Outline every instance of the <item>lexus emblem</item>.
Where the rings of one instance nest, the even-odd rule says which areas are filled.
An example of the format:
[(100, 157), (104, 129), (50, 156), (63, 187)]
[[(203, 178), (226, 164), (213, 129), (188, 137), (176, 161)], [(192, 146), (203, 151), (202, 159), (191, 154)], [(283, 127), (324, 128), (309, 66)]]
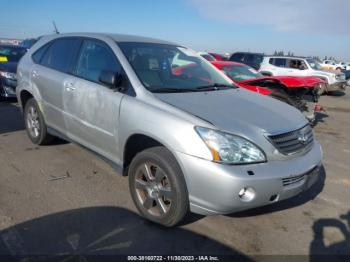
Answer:
[(309, 138), (307, 134), (303, 133), (300, 133), (298, 137), (298, 141), (302, 144), (306, 144), (306, 142), (307, 142)]

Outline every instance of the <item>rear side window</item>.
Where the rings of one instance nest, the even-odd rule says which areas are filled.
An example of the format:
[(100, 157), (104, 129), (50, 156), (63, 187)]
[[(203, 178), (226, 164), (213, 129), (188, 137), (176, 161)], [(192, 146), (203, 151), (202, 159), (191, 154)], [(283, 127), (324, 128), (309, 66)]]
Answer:
[(271, 58), (269, 62), (269, 63), (278, 67), (286, 67), (286, 59), (282, 58)]
[(79, 47), (81, 40), (77, 38), (61, 38), (63, 39), (58, 39), (53, 42), (45, 53), (40, 63), (42, 65), (66, 73), (70, 71), (72, 66), (72, 62), (73, 62), (79, 49)]
[(122, 73), (121, 65), (120, 65), (111, 49), (104, 43), (100, 41), (96, 40), (85, 40), (80, 53), (77, 63), (76, 70), (75, 74), (80, 77), (94, 82), (99, 82), (99, 78), (102, 71), (111, 71), (115, 73)]
[(49, 44), (47, 44), (37, 50), (32, 56), (33, 61), (38, 64), (40, 64), (42, 58), (49, 46)]

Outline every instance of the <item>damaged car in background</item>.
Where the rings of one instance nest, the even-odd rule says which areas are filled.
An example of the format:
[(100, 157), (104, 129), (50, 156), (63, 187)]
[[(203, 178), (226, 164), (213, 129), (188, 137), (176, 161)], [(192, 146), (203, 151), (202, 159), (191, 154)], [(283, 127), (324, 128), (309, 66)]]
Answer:
[(346, 84), (345, 74), (341, 72), (336, 71), (332, 71), (334, 72), (323, 70), (321, 65), (314, 59), (310, 58), (296, 57), (272, 56), (265, 56), (261, 64), (259, 71), (261, 74), (269, 76), (312, 76), (317, 77), (325, 81), (326, 85), (320, 90), (319, 89), (319, 94), (327, 93), (335, 91), (345, 90)]
[(321, 110), (321, 106), (318, 104), (319, 96), (319, 90), (324, 89), (325, 82), (317, 77), (290, 77), (286, 76), (272, 77), (268, 77), (263, 75), (254, 69), (244, 64), (227, 61), (213, 61), (212, 64), (217, 68), (222, 71), (237, 84), (242, 87), (255, 92), (275, 98), (299, 109), (310, 122), (314, 122), (316, 113)]

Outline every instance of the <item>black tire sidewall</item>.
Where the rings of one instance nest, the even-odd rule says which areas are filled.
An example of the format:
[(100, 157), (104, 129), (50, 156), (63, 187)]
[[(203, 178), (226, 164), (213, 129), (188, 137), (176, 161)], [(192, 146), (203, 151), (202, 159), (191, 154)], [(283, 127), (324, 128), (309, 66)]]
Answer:
[[(129, 187), (132, 198), (138, 210), (144, 217), (153, 222), (169, 227), (173, 226), (180, 222), (184, 218), (188, 211), (189, 207), (188, 193), (184, 177), (180, 167), (175, 158), (165, 147), (154, 147), (141, 152), (135, 156), (128, 170), (129, 182)], [(143, 208), (141, 203), (139, 202), (134, 184), (136, 173), (139, 166), (146, 162), (151, 162), (159, 166), (166, 174), (170, 182), (171, 187), (175, 195), (173, 202), (169, 211), (164, 217), (157, 217), (150, 214)]]

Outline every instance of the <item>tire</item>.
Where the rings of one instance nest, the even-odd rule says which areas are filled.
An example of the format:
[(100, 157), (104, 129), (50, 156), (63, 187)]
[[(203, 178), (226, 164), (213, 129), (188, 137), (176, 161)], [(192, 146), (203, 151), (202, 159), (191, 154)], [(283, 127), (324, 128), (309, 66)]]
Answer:
[(25, 105), (24, 112), (24, 118), (27, 134), (30, 139), (34, 144), (41, 145), (47, 145), (51, 143), (54, 137), (47, 133), (47, 127), (43, 116), (37, 103), (34, 98), (30, 98)]
[(164, 147), (153, 147), (137, 154), (132, 161), (128, 171), (130, 192), (135, 205), (142, 216), (151, 221), (162, 225), (168, 227), (174, 226), (184, 219), (189, 209), (188, 193), (184, 177), (180, 167), (171, 152)]

